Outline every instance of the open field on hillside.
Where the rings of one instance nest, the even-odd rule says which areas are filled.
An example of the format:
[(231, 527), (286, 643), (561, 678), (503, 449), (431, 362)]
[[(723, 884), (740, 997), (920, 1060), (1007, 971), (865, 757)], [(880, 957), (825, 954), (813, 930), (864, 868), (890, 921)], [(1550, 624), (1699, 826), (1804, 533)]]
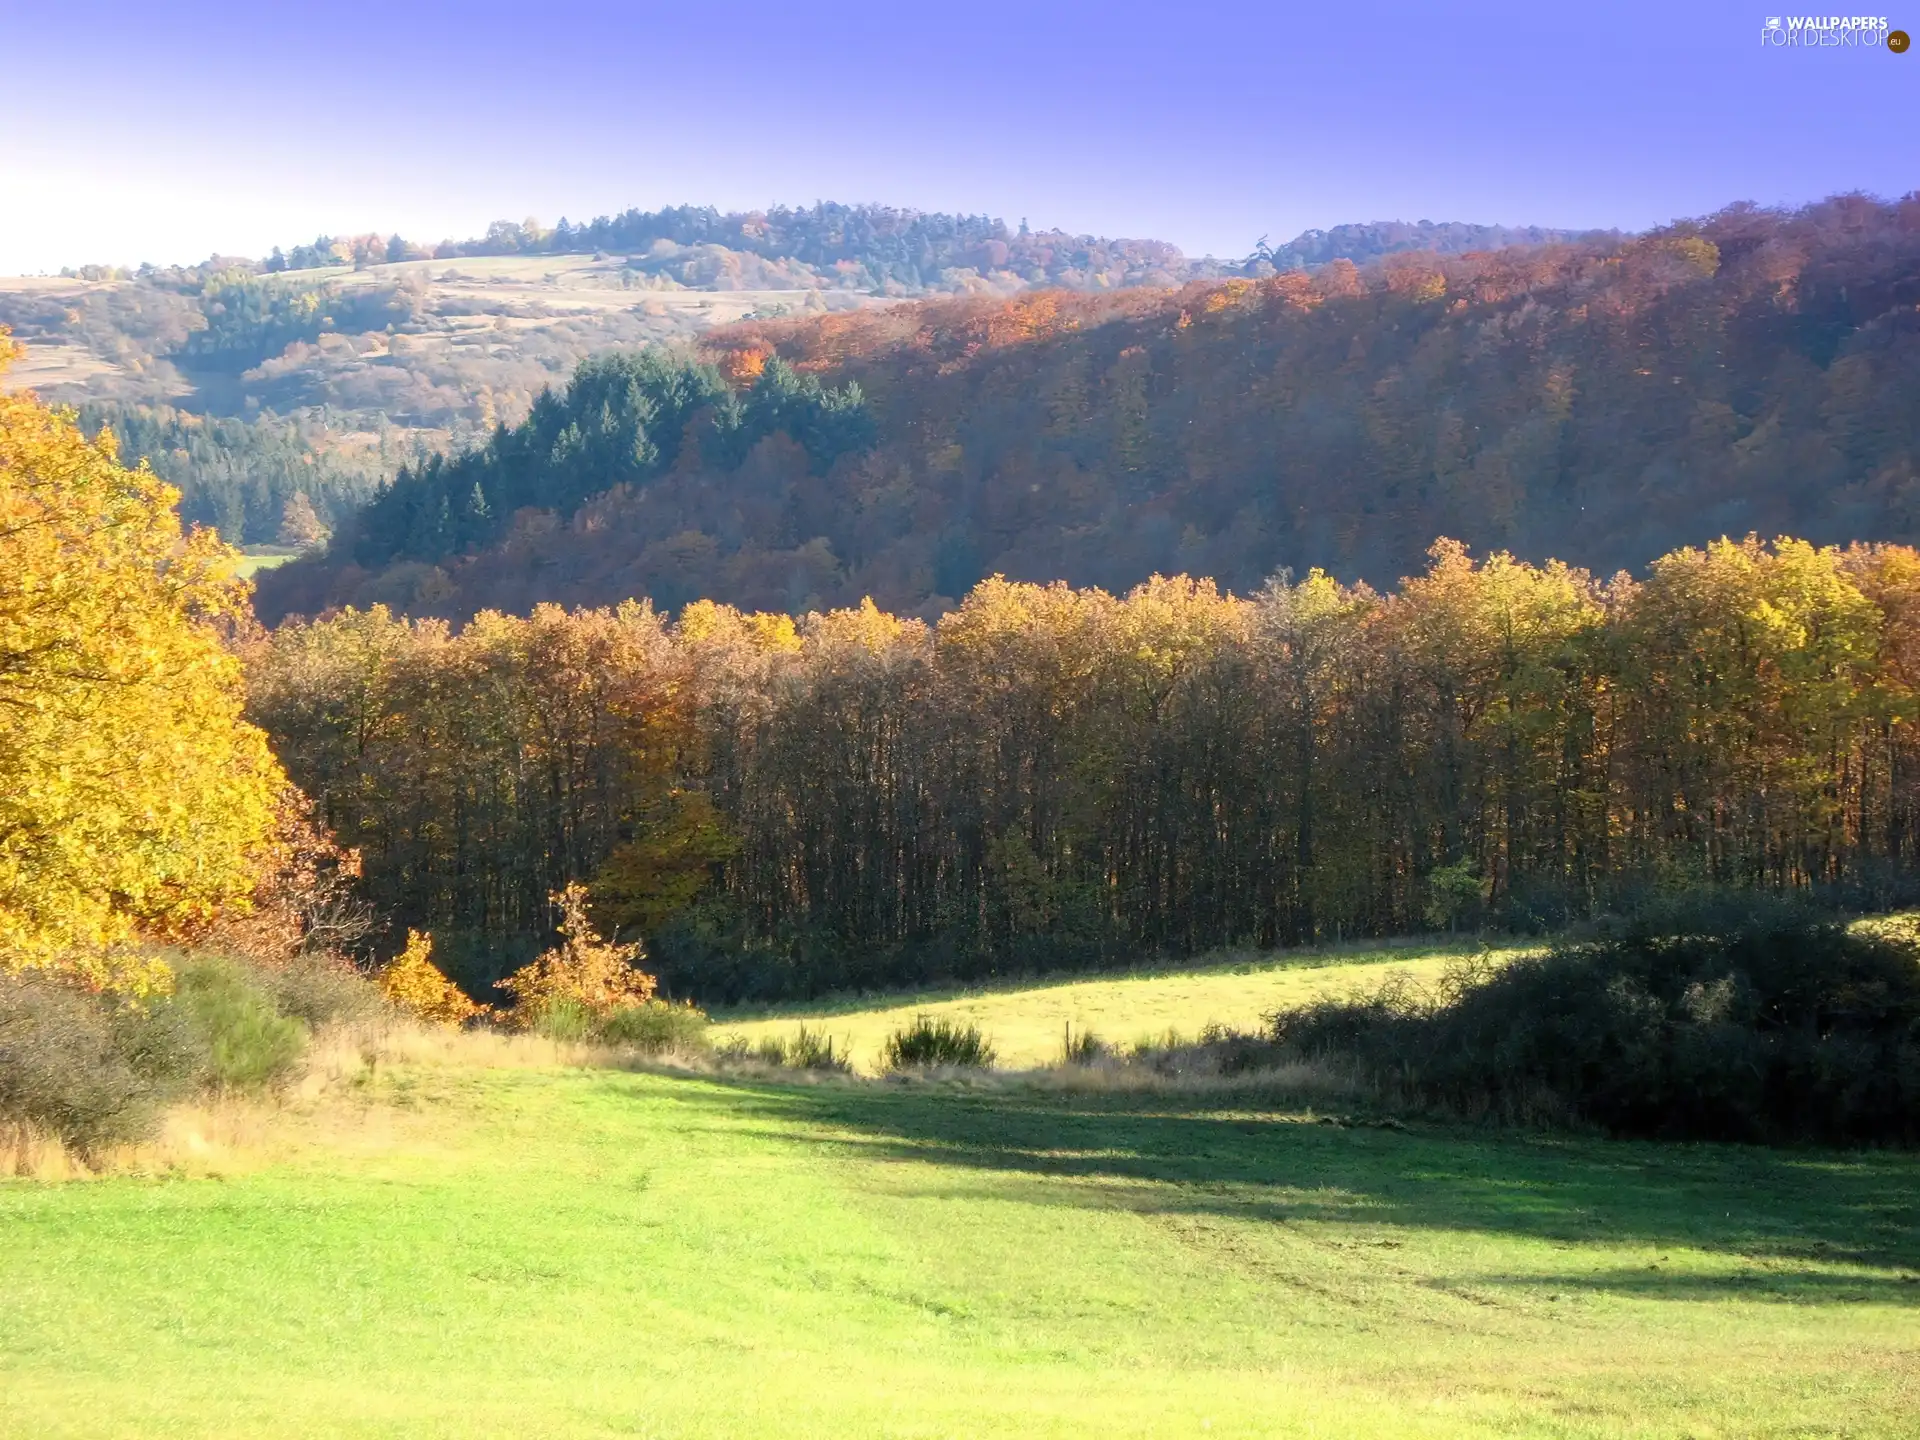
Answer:
[(602, 349), (690, 339), (707, 329), (749, 317), (838, 310), (888, 302), (862, 291), (759, 284), (767, 276), (730, 272), (724, 264), (681, 266), (693, 284), (674, 279), (672, 264), (615, 256), (464, 257), (301, 272), (284, 278), (288, 286), (336, 290), (342, 297), (378, 288), (395, 294), (409, 318), (395, 330), (384, 321), (370, 332), (350, 326), (295, 346), (239, 376), (212, 376), (183, 367), (170, 348), (201, 323), (193, 298), (149, 290), (133, 281), (46, 277), (0, 277), (0, 323), (12, 323), (25, 354), (0, 383), (68, 403), (96, 400), (175, 404), (186, 409), (241, 413), (247, 400), (283, 412), (322, 403), (346, 415), (391, 414), (408, 427), (430, 430), (488, 414), (481, 401), (516, 415), (539, 385), (563, 380), (580, 358)]
[(0, 389), (8, 392), (29, 390), (49, 392), (66, 387), (84, 387), (97, 380), (110, 382), (118, 373), (113, 363), (96, 355), (81, 345), (57, 342), (24, 345), (16, 362), (0, 374)]
[(1889, 1435), (1909, 1433), (1920, 1381), (1920, 1156), (1682, 1147), (1317, 1124), (1249, 1102), (856, 1082), (786, 1085), (690, 1075), (387, 1064), (329, 1101), (281, 1116), (288, 1143), (223, 1179), (127, 1176), (61, 1185), (0, 1181), (0, 1429), (11, 1435), (690, 1436)]
[(241, 578), (250, 578), (261, 571), (274, 568), (295, 558), (298, 552), (257, 549), (251, 549), (243, 552), (236, 568)]
[(952, 991), (867, 1001), (788, 1006), (773, 1011), (725, 1017), (715, 1031), (717, 1039), (790, 1036), (800, 1024), (825, 1032), (864, 1070), (874, 1070), (887, 1035), (922, 1014), (977, 1024), (995, 1045), (1001, 1066), (1018, 1070), (1058, 1062), (1068, 1025), (1076, 1035), (1090, 1031), (1110, 1044), (1124, 1045), (1173, 1030), (1191, 1039), (1211, 1023), (1246, 1030), (1257, 1029), (1264, 1014), (1322, 996), (1374, 989), (1393, 973), (1423, 982), (1439, 978), (1447, 965), (1478, 952), (1478, 945), (1419, 944), (1236, 955), (1196, 967), (1094, 978), (1067, 978), (958, 993)]

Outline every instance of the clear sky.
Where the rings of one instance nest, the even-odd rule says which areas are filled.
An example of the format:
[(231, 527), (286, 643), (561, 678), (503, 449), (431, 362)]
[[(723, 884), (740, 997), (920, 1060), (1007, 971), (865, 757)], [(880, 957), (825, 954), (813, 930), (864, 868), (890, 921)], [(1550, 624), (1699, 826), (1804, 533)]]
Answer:
[[(585, 0), (283, 4), (274, 0), (0, 0), (0, 273), (256, 253), (328, 233), (393, 232), (426, 241), (479, 234), (493, 218), (553, 220), (685, 201), (734, 208), (835, 199), (981, 212), (1079, 231), (1169, 239), (1194, 254), (1244, 255), (1256, 240), (1347, 221), (1396, 218), (1639, 228), (1742, 200), (1791, 204), (1854, 188), (1891, 196), (1920, 187), (1920, 52), (1763, 48), (1761, 29), (1787, 0), (1391, 4), (1109, 0), (1102, 4), (719, 3)], [(1920, 0), (1868, 0), (1896, 25), (1920, 34)]]

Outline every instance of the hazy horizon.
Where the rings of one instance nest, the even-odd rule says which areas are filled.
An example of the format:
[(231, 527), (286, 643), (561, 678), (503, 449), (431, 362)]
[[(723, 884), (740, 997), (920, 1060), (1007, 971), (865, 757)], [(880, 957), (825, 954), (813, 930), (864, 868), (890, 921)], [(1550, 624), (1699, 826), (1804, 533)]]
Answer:
[(155, 13), (122, 0), (79, 0), (60, 9), (6, 3), (0, 12), (22, 53), (76, 59), (21, 69), (0, 102), (0, 179), (16, 221), (0, 235), (0, 273), (37, 273), (85, 263), (191, 263), (214, 253), (256, 255), (324, 233), (396, 232), (426, 242), (477, 235), (495, 218), (554, 220), (683, 203), (745, 209), (822, 199), (980, 213), (1081, 233), (1166, 239), (1194, 255), (1244, 256), (1256, 241), (1351, 221), (1423, 220), (1639, 230), (1741, 201), (1792, 205), (1855, 189), (1892, 197), (1915, 188), (1909, 136), (1920, 131), (1920, 58), (1856, 50), (1782, 51), (1760, 45), (1761, 10), (1717, 1), (1676, 10), (1639, 1), (1579, 15), (1508, 3), (1451, 4), (1409, 16), (1390, 4), (1251, 16), (1211, 4), (1165, 13), (1054, 5), (1021, 12), (1018, 26), (966, 25), (861, 3), (823, 18), (760, 2), (712, 16), (566, 0), (532, 23), (500, 4), (341, 5), (322, 27), (290, 13), (198, 0)]

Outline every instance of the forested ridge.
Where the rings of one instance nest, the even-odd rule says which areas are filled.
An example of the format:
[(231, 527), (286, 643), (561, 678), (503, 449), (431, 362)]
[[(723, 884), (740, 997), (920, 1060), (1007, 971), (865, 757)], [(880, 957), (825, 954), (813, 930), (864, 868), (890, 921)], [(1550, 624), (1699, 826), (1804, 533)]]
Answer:
[[(695, 384), (747, 397), (782, 365), (840, 395), (857, 385), (873, 441), (831, 459), (776, 426), (742, 454), (662, 438), (638, 408), (617, 414), (559, 396), (538, 434), (597, 433), (675, 454), (672, 465), (573, 467), (564, 483), (533, 482), (564, 470), (553, 449), (519, 461), (523, 508), (463, 531), (458, 514), (525, 428), (427, 470), (413, 469), (323, 557), (269, 576), (259, 598), (268, 617), (373, 601), (451, 618), (548, 601), (602, 605), (641, 595), (670, 608), (697, 597), (799, 613), (873, 598), (892, 611), (937, 615), (988, 574), (1126, 589), (1154, 572), (1207, 574), (1245, 594), (1283, 565), (1387, 583), (1417, 567), (1434, 534), (1610, 572), (1710, 535), (1795, 533), (1820, 541), (1919, 537), (1920, 202), (1843, 197), (1788, 213), (1743, 206), (1642, 236), (1456, 256), (1411, 252), (1373, 263), (1107, 294), (1048, 291), (752, 323), (710, 333), (684, 368)], [(449, 524), (399, 532), (381, 517), (442, 513)]]
[(1000, 273), (1023, 282), (1094, 286), (1175, 282), (1188, 277), (1195, 265), (1173, 244), (1151, 239), (1111, 239), (1053, 229), (1034, 231), (1022, 220), (1016, 230), (999, 218), (881, 206), (821, 202), (809, 207), (773, 206), (763, 210), (723, 212), (712, 206), (680, 205), (647, 212), (636, 208), (575, 224), (564, 217), (550, 228), (535, 220), (494, 222), (483, 237), (416, 245), (399, 236), (318, 237), (313, 243), (275, 251), (260, 267), (268, 273), (422, 258), (611, 252), (632, 255), (715, 249), (777, 261), (796, 261), (807, 281), (858, 287), (898, 287), (910, 292), (965, 288), (963, 281)]
[[(183, 491), (190, 518), (217, 521), (230, 542), (273, 543), (282, 528), (306, 531), (309, 511), (328, 526), (414, 453), (461, 448), (526, 417), (536, 396), (599, 351), (689, 341), (707, 328), (748, 315), (815, 313), (929, 294), (1010, 295), (1040, 285), (1093, 291), (1179, 284), (1201, 275), (1260, 274), (1413, 248), (1448, 251), (1570, 238), (1562, 232), (1480, 225), (1383, 222), (1313, 231), (1234, 261), (1191, 260), (1167, 242), (1074, 234), (981, 216), (827, 203), (731, 213), (696, 205), (627, 211), (581, 223), (495, 222), (483, 237), (420, 244), (393, 233), (325, 236), (256, 259), (220, 255), (192, 266), (80, 267), (53, 277), (0, 281), (0, 323), (28, 344), (32, 383), (50, 398), (87, 407), (89, 428), (116, 422), (130, 457), (145, 456)], [(288, 468), (289, 436), (317, 469)]]
[(1126, 594), (989, 580), (933, 626), (865, 605), (794, 619), (697, 601), (670, 621), (648, 606), (481, 616), (462, 630), (377, 609), (281, 626), (250, 647), (251, 713), (327, 824), (364, 855), (366, 896), (396, 923), (432, 930), (453, 971), (477, 991), (541, 943), (552, 890), (588, 878), (603, 922), (648, 939), (652, 964), (678, 992), (711, 1001), (1083, 966), (1119, 958), (1488, 924), (1540, 930), (1663, 893), (1718, 886), (1806, 892), (1883, 905), (1908, 894), (1920, 850), (1920, 554), (1902, 547), (1748, 542), (1671, 552), (1635, 580), (1435, 545), (1428, 567), (1389, 594), (1311, 574), (1236, 599), (1206, 580), (1156, 578)]
[(836, 391), (776, 358), (742, 388), (733, 388), (715, 368), (653, 350), (599, 356), (582, 364), (563, 393), (543, 393), (522, 425), (497, 428), (487, 446), (452, 461), (435, 454), (407, 470), (363, 508), (341, 548), (357, 564), (374, 568), (398, 560), (438, 560), (498, 540), (514, 516), (527, 508), (553, 508), (569, 512), (616, 485), (641, 485), (678, 467), (736, 470), (761, 441), (776, 435), (799, 451), (809, 471), (823, 472), (842, 456), (863, 451), (873, 443), (871, 422), (857, 382)]
[(1307, 231), (1275, 247), (1262, 237), (1244, 259), (1192, 260), (1171, 243), (1150, 239), (1117, 239), (1009, 224), (1000, 218), (882, 206), (819, 202), (811, 206), (723, 212), (712, 206), (680, 205), (647, 212), (636, 208), (582, 222), (494, 221), (484, 236), (422, 245), (395, 235), (330, 236), (275, 252), (259, 265), (267, 273), (427, 258), (608, 252), (638, 254), (712, 247), (775, 261), (795, 261), (814, 276), (837, 283), (925, 291), (967, 288), (965, 282), (1000, 277), (1078, 288), (1175, 283), (1199, 274), (1304, 269), (1340, 258), (1360, 262), (1407, 250), (1453, 253), (1586, 238), (1600, 233), (1434, 221), (1354, 223)]

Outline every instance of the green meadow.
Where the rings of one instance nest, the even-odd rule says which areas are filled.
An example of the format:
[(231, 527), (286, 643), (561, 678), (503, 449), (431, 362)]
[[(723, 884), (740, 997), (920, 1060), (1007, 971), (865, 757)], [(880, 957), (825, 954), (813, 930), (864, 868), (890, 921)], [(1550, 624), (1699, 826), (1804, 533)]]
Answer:
[[(12, 1436), (1351, 1436), (1907, 1436), (1920, 1409), (1920, 1156), (1639, 1143), (1316, 1116), (1250, 1092), (1069, 1091), (1010, 1077), (964, 1082), (800, 1081), (570, 1066), (487, 1068), (452, 1048), (410, 1063), (383, 1063), (271, 1120), (276, 1142), (223, 1172), (130, 1174), (58, 1184), (0, 1180), (0, 1432)], [(997, 1005), (1003, 1032), (1037, 1053), (1063, 1009), (1128, 1033), (1113, 993), (1137, 997), (1139, 1029), (1247, 1017), (1228, 1003), (1267, 1004), (1266, 986), (1357, 981), (1342, 964), (1087, 982), (950, 1002)], [(874, 1014), (838, 1014), (833, 1025), (866, 1036)]]
[(249, 579), (263, 571), (273, 569), (298, 557), (295, 551), (254, 549), (242, 551), (235, 569), (240, 578)]

